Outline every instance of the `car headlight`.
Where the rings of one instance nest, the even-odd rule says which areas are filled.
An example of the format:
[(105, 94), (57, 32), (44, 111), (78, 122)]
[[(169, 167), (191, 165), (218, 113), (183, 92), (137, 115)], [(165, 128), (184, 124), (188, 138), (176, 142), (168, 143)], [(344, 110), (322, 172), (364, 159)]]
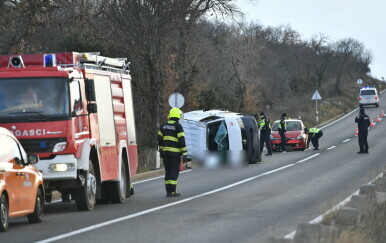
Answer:
[(56, 144), (55, 145), (52, 151), (53, 152), (60, 152), (64, 150), (65, 150), (66, 146), (67, 146), (67, 142), (60, 142)]
[(49, 167), (49, 171), (53, 172), (57, 172), (74, 171), (75, 169), (75, 164), (73, 163), (59, 163), (55, 164), (50, 164)]
[(304, 137), (302, 134), (298, 136), (295, 138), (300, 140), (305, 138)]

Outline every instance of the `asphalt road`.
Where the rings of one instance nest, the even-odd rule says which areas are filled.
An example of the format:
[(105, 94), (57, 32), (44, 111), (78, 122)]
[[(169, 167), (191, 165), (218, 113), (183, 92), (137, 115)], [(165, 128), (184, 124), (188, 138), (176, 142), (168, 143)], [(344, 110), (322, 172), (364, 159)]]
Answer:
[[(320, 151), (311, 150), (290, 152), (285, 154), (275, 153), (270, 157), (264, 157), (262, 163), (245, 168), (189, 171), (180, 175), (178, 189), (183, 195), (177, 198), (165, 198), (163, 177), (141, 182), (135, 184), (135, 195), (122, 204), (98, 205), (91, 212), (77, 212), (74, 203), (53, 203), (46, 206), (42, 223), (29, 225), (25, 217), (11, 220), (8, 231), (0, 234), (0, 242), (87, 242), (255, 242), (262, 242), (269, 236), (283, 237), (295, 229), (299, 223), (309, 222), (352, 194), (362, 185), (369, 182), (386, 168), (386, 143), (385, 137), (386, 118), (370, 129), (369, 136), (370, 153), (357, 155), (358, 143), (354, 135), (356, 126), (354, 119), (359, 110), (355, 111), (323, 128), (324, 135), (320, 140)], [(374, 120), (386, 107), (386, 93), (381, 95), (381, 105), (377, 108), (366, 108), (366, 113)]]

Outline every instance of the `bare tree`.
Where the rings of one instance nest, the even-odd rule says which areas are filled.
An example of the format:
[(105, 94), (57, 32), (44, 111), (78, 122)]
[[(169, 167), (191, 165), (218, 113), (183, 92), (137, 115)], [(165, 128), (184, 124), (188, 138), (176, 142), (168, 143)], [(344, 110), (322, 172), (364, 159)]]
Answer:
[(148, 80), (148, 89), (150, 104), (148, 104), (148, 118), (141, 117), (141, 119), (145, 118), (147, 126), (145, 129), (150, 129), (145, 134), (153, 134), (149, 137), (148, 144), (154, 144), (157, 126), (154, 126), (160, 117), (160, 108), (162, 104), (160, 97), (163, 87), (162, 83), (165, 75), (163, 71), (166, 64), (166, 57), (168, 46), (170, 42), (169, 38), (174, 32), (179, 30), (179, 41), (177, 58), (177, 62), (179, 81), (186, 84), (185, 65), (186, 61), (186, 34), (192, 24), (196, 23), (199, 18), (209, 11), (219, 12), (225, 14), (232, 11), (234, 8), (230, 0), (171, 0), (167, 1), (149, 0), (113, 0), (107, 2), (107, 7), (105, 13), (110, 22), (110, 29), (122, 47), (127, 52), (133, 52), (141, 61), (144, 66), (141, 81)]

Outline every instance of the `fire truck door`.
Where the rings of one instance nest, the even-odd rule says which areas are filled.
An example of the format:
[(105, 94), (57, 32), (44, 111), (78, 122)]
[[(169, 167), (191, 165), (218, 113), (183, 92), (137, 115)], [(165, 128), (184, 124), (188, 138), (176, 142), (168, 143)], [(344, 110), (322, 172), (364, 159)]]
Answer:
[(110, 80), (109, 76), (94, 75), (94, 81), (95, 89), (96, 101), (98, 108), (98, 113), (97, 111), (99, 129), (100, 143), (101, 146), (116, 146), (116, 135), (114, 117), (113, 104), (111, 88)]

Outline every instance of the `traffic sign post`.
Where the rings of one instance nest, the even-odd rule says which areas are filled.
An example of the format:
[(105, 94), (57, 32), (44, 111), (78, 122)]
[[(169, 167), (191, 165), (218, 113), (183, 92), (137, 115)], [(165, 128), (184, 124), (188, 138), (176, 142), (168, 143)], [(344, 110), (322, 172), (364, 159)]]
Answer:
[(311, 99), (316, 101), (316, 120), (317, 124), (319, 122), (318, 113), (317, 101), (322, 99), (321, 98), (321, 97), (317, 90), (316, 90), (313, 95), (312, 97), (313, 98)]

